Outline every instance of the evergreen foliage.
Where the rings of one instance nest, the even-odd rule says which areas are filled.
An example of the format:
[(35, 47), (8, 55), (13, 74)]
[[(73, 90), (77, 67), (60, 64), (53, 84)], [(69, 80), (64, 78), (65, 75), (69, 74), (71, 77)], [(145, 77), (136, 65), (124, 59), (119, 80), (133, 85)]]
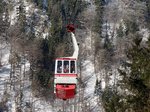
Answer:
[[(52, 0), (48, 2), (48, 12), (52, 12), (49, 15), (51, 19), (51, 27), (49, 33), (50, 33), (49, 40), (49, 47), (50, 51), (49, 52), (54, 55), (55, 53), (55, 51), (59, 45), (60, 43), (63, 46), (70, 46), (68, 41), (69, 41), (66, 29), (66, 25), (71, 23), (76, 24), (75, 21), (79, 15), (86, 5), (83, 1), (79, 0), (67, 1), (66, 0), (62, 1), (58, 0), (59, 1), (53, 0)], [(69, 49), (65, 49), (65, 54), (62, 54), (62, 56), (66, 54), (68, 50)], [(57, 57), (59, 57), (58, 55)]]
[(126, 20), (125, 19), (125, 24), (126, 28), (125, 35), (129, 35), (130, 33), (133, 34), (135, 34), (138, 30), (139, 32), (139, 26), (136, 21), (135, 19), (134, 21), (134, 17), (132, 21)]
[(94, 31), (100, 34), (100, 37), (102, 32), (101, 33), (102, 30), (103, 18), (104, 5), (104, 1), (102, 0), (95, 0), (96, 9), (97, 15), (95, 18), (94, 29)]
[(38, 7), (39, 5), (39, 8), (42, 8), (43, 4), (43, 0), (33, 0), (34, 4), (35, 2)]
[[(139, 38), (137, 34), (133, 41), (134, 42), (131, 49), (130, 48), (127, 54), (128, 59), (131, 61), (130, 66), (130, 73), (126, 73), (125, 71), (119, 70), (120, 73), (123, 77), (122, 84), (128, 89), (131, 94), (126, 96), (127, 101), (130, 106), (129, 107), (135, 112), (149, 112), (150, 106), (150, 74), (150, 57), (149, 59), (150, 53), (150, 47), (146, 47), (141, 46), (141, 41), (143, 40)], [(149, 46), (149, 40), (148, 42), (148, 46)]]
[(102, 91), (101, 84), (101, 80), (100, 82), (97, 78), (96, 82), (95, 89), (94, 93), (97, 95), (101, 95)]
[(2, 0), (0, 2), (0, 15), (3, 11), (2, 10), (3, 8), (2, 7), (3, 3), (2, 5)]
[(44, 69), (41, 70), (37, 73), (38, 77), (39, 80), (42, 87), (47, 87), (49, 83), (50, 78), (52, 77), (50, 73), (48, 73), (48, 71)]
[(117, 95), (119, 94), (115, 91), (110, 90), (112, 89), (108, 89), (105, 91), (104, 92), (102, 95), (103, 106), (104, 106), (106, 112), (125, 112), (125, 108), (126, 108), (124, 104), (123, 106), (123, 100), (120, 100), (124, 97), (120, 95)]
[(119, 38), (123, 38), (124, 34), (123, 27), (121, 24), (117, 30), (117, 37)]
[(147, 9), (146, 20), (147, 24), (148, 22), (147, 26), (150, 30), (150, 1), (149, 0), (145, 0), (146, 2)]
[(102, 94), (102, 98), (105, 110), (107, 111), (105, 112), (124, 112), (128, 111), (135, 112), (149, 112), (150, 110), (150, 68), (150, 57), (149, 59), (150, 53), (150, 38), (147, 42), (147, 44), (148, 45), (144, 46), (141, 45), (142, 39), (141, 39), (139, 34), (135, 34), (137, 35), (134, 35), (132, 47), (127, 51), (127, 56), (130, 62), (130, 63), (125, 65), (124, 68), (124, 70), (119, 70), (120, 75), (122, 76), (122, 80), (118, 83), (123, 90), (121, 91), (125, 90), (122, 95), (121, 93), (107, 88)]
[[(122, 88), (121, 93), (119, 89), (118, 93), (116, 90), (115, 92), (111, 90), (107, 89), (104, 91), (103, 96), (103, 101), (106, 112), (124, 112), (128, 111), (133, 112), (149, 112), (150, 110), (150, 68), (150, 57), (149, 59), (150, 53), (150, 38), (147, 42), (146, 45), (143, 45), (142, 40), (142, 35), (138, 34), (139, 28), (138, 24), (134, 21), (125, 20), (125, 25), (126, 27), (125, 32), (126, 30), (125, 35), (132, 43), (128, 49), (126, 49), (126, 53), (128, 61), (127, 63), (123, 65), (124, 69), (119, 69), (120, 76), (122, 76), (121, 82), (120, 80), (118, 83), (119, 87), (121, 87)], [(119, 38), (120, 37), (124, 36), (123, 28), (121, 27), (120, 27), (117, 32)], [(112, 97), (106, 97), (110, 95)]]
[(26, 19), (25, 6), (24, 7), (23, 3), (22, 1), (17, 9), (18, 19), (19, 20), (18, 23), (21, 29), (21, 32), (25, 33), (26, 23)]
[[(100, 45), (102, 37), (102, 32), (103, 18), (104, 7), (104, 3), (103, 0), (94, 0), (94, 3), (96, 7), (95, 6), (96, 10), (95, 9), (96, 14), (93, 22), (92, 29), (95, 33), (96, 34), (98, 35), (94, 37), (94, 45), (95, 49), (94, 54), (94, 60), (95, 62), (93, 63), (96, 63), (98, 59), (100, 52), (100, 50), (104, 49), (102, 48), (104, 47)], [(98, 88), (97, 86), (96, 88)], [(102, 66), (102, 63), (101, 64)]]
[[(3, 35), (1, 34), (6, 33), (7, 30), (10, 24), (9, 21), (8, 8), (7, 4), (3, 1), (0, 1), (0, 35)], [(5, 13), (5, 16), (2, 15)], [(7, 34), (5, 34), (5, 35), (6, 35)], [(7, 37), (6, 36), (6, 38), (7, 38)]]

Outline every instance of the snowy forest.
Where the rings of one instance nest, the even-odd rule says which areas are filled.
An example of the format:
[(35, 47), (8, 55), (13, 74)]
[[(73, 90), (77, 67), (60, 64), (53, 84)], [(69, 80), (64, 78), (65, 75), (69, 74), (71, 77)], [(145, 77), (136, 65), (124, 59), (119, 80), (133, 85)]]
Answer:
[[(0, 112), (150, 112), (150, 0), (0, 0)], [(55, 59), (59, 57), (64, 57), (72, 55), (73, 49), (71, 37), (66, 28), (68, 24), (75, 24), (75, 35), (77, 39), (79, 47), (79, 54), (77, 63), (78, 73), (78, 83), (75, 98), (67, 100), (58, 99), (54, 93), (54, 75)]]

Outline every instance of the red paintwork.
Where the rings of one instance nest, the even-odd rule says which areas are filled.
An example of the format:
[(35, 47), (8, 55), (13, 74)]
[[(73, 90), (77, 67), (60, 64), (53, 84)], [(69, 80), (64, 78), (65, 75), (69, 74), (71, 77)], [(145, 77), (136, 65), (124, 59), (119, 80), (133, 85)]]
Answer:
[(75, 33), (75, 26), (73, 24), (69, 24), (68, 26), (67, 24), (67, 30), (68, 32), (72, 32)]
[[(74, 98), (76, 93), (75, 94), (76, 86), (75, 84), (68, 85), (64, 84), (57, 84), (56, 87), (56, 97), (64, 100), (72, 98)], [(69, 77), (67, 76), (72, 77), (77, 77), (77, 74), (55, 74), (56, 77), (67, 77), (65, 76)]]
[(72, 98), (74, 98), (75, 94), (75, 91), (76, 85), (58, 85), (60, 84), (56, 85), (56, 94), (57, 98), (64, 99), (64, 100)]
[(63, 57), (61, 58), (56, 58), (56, 60), (61, 60), (59, 61), (66, 60), (73, 60), (73, 61), (77, 59), (75, 58)]

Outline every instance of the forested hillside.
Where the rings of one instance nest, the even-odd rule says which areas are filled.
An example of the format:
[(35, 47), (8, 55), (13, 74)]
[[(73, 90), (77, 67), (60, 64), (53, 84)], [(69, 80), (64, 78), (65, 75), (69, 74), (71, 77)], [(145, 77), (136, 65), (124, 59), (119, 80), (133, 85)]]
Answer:
[[(0, 3), (0, 112), (150, 112), (150, 32), (150, 0), (1, 0)], [(75, 98), (68, 100), (57, 99), (54, 92), (54, 74), (55, 58), (71, 56), (73, 53), (73, 46), (70, 33), (68, 33), (66, 27), (69, 24), (74, 24), (75, 28), (75, 35), (79, 44), (79, 57), (77, 66), (78, 70), (78, 84)]]

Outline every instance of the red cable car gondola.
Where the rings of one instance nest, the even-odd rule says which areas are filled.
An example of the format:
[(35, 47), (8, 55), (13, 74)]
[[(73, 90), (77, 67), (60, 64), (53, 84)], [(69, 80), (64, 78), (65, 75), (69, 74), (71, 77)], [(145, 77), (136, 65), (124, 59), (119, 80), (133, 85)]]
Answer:
[(74, 51), (73, 56), (69, 57), (67, 57), (57, 58), (55, 61), (55, 71), (54, 88), (54, 92), (56, 95), (56, 97), (64, 100), (72, 98), (74, 98), (76, 93), (77, 83), (77, 64), (78, 50), (79, 50), (77, 42), (75, 37), (73, 33), (75, 32), (75, 28), (73, 24), (69, 24), (68, 26), (67, 24), (67, 31), (70, 32), (71, 32), (72, 36), (73, 45), (74, 47)]

